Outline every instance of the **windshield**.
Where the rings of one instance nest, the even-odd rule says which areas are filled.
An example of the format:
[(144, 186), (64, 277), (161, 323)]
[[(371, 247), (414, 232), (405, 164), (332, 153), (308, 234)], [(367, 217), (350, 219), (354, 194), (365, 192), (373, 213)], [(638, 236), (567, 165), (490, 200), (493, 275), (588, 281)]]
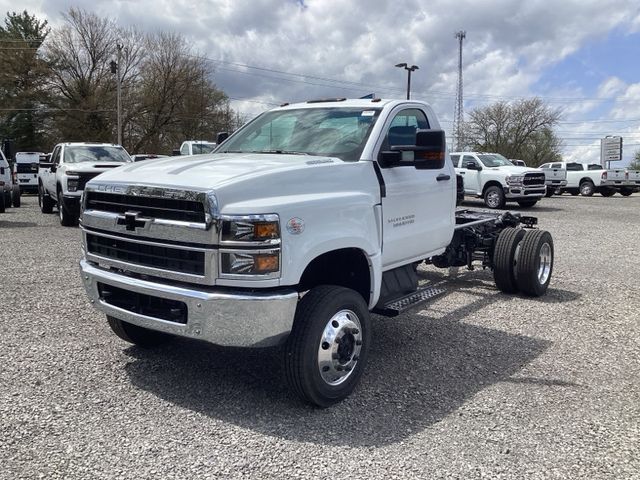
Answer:
[(126, 151), (121, 146), (83, 146), (66, 146), (64, 154), (64, 163), (95, 162), (117, 162), (122, 163), (127, 162), (131, 162), (131, 159)]
[(513, 166), (513, 163), (503, 156), (499, 154), (479, 154), (478, 156), (485, 167), (490, 167)]
[(216, 145), (215, 143), (196, 143), (198, 144), (193, 144), (192, 147), (193, 154), (204, 154), (212, 152), (215, 149)]
[(267, 112), (247, 125), (226, 142), (218, 152), (304, 154), (336, 157), (346, 161), (358, 161), (372, 128), (379, 115), (380, 109), (364, 108), (348, 108), (313, 108)]

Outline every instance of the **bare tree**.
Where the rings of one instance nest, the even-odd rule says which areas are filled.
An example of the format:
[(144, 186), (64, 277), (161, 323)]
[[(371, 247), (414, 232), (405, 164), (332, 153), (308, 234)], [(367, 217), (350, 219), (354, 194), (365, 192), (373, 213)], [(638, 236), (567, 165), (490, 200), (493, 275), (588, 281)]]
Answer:
[(476, 150), (488, 151), (500, 153), (509, 158), (516, 158), (525, 160), (530, 165), (536, 166), (547, 161), (557, 160), (560, 155), (561, 142), (553, 131), (553, 127), (557, 125), (561, 117), (561, 111), (551, 108), (538, 98), (520, 100), (512, 104), (505, 102), (499, 102), (485, 107), (477, 108), (470, 112), (469, 119), (466, 123), (465, 139), (470, 147)]
[(119, 43), (124, 45), (121, 66), (123, 89), (126, 93), (136, 79), (143, 56), (141, 35), (134, 30), (119, 29), (114, 21), (79, 9), (71, 8), (64, 16), (66, 24), (52, 32), (45, 46), (45, 56), (50, 66), (52, 74), (49, 85), (54, 98), (52, 105), (64, 120), (57, 122), (61, 137), (67, 139), (111, 141), (114, 137), (115, 113), (115, 79), (111, 71), (110, 62), (116, 58), (116, 50)]

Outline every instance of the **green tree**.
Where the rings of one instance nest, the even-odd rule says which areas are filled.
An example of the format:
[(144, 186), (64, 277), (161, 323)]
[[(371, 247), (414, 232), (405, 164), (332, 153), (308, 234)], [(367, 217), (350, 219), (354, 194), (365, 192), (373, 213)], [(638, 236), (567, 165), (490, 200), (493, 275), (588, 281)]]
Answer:
[(14, 139), (16, 150), (43, 150), (46, 146), (46, 119), (43, 107), (47, 100), (47, 94), (43, 87), (49, 74), (48, 67), (38, 53), (50, 30), (46, 20), (40, 20), (34, 15), (30, 15), (26, 10), (21, 13), (7, 13), (3, 26), (0, 26), (0, 62), (3, 66), (0, 70), (0, 94), (4, 110), (0, 117), (0, 137)]
[(634, 156), (630, 164), (629, 163), (629, 168), (634, 169), (640, 169), (640, 150), (637, 150), (634, 154)]
[(500, 102), (484, 107), (476, 108), (470, 112), (469, 119), (465, 124), (464, 140), (467, 146), (475, 150), (499, 153), (509, 158), (525, 160), (529, 166), (538, 166), (543, 163), (561, 159), (561, 141), (552, 130), (558, 123), (561, 117), (561, 112), (548, 106), (539, 98), (519, 100), (513, 103)]

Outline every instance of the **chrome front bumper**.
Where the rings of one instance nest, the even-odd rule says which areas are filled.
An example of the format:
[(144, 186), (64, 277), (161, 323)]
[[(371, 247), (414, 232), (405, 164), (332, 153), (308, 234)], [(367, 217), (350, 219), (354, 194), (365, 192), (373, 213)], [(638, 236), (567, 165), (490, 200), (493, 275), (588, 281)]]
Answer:
[[(179, 336), (203, 340), (218, 345), (244, 347), (264, 347), (277, 345), (286, 339), (291, 330), (299, 294), (291, 289), (267, 292), (229, 291), (218, 288), (202, 289), (197, 290), (183, 286), (169, 285), (126, 276), (100, 268), (82, 259), (80, 266), (83, 284), (94, 306), (108, 315), (139, 326)], [(98, 283), (149, 296), (183, 302), (187, 305), (187, 320), (184, 324), (147, 316), (109, 304), (100, 296)]]
[(537, 197), (543, 197), (546, 193), (546, 185), (527, 186), (515, 185), (510, 185), (504, 188), (505, 197), (508, 199), (529, 199)]

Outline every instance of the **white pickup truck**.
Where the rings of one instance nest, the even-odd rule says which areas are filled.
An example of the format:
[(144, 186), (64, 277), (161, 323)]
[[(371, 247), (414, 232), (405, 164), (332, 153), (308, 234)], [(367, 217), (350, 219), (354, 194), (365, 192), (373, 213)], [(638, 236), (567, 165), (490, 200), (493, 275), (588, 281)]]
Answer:
[(635, 192), (640, 191), (640, 170), (621, 168), (617, 168), (615, 169), (610, 169), (602, 173), (601, 180), (600, 193), (604, 196), (608, 197), (613, 195), (617, 192), (624, 196), (629, 196)]
[(561, 193), (563, 188), (567, 187), (567, 173), (566, 169), (561, 162), (555, 162), (549, 163), (542, 164), (539, 168), (545, 173), (545, 183), (547, 187), (546, 197), (550, 197), (555, 193)]
[(562, 192), (568, 192), (573, 195), (591, 196), (595, 193), (599, 192), (605, 196), (608, 196), (608, 189), (602, 189), (603, 184), (602, 182), (608, 172), (599, 164), (588, 164), (576, 162), (558, 162), (553, 165), (561, 165), (561, 168), (565, 169), (567, 173), (567, 186), (561, 189)]
[(217, 144), (214, 142), (199, 140), (191, 140), (187, 141), (184, 141), (181, 146), (179, 152), (180, 155), (194, 155), (207, 154), (212, 152), (215, 148)]
[(546, 193), (545, 174), (537, 169), (517, 166), (500, 154), (476, 152), (452, 152), (451, 157), (456, 167), (456, 172), (464, 176), (465, 195), (484, 199), (485, 205), (492, 209), (504, 208), (506, 202), (514, 201), (524, 208), (533, 207)]
[(39, 203), (42, 213), (52, 213), (53, 207), (57, 204), (61, 226), (73, 226), (77, 224), (80, 208), (80, 200), (85, 186), (88, 181), (104, 172), (132, 161), (125, 149), (118, 145), (103, 143), (61, 143), (56, 145), (50, 157), (39, 164), (38, 181), (38, 189)]
[(18, 184), (21, 192), (25, 192), (36, 193), (38, 188), (38, 170), (40, 159), (46, 155), (41, 152), (17, 152), (15, 155), (15, 164), (14, 166)]
[(0, 152), (0, 213), (4, 213), (6, 208), (13, 206), (14, 207), (19, 207), (21, 203), (20, 190), (18, 185), (14, 182), (15, 178), (9, 163), (1, 149)]
[(537, 219), (505, 213), (456, 211), (456, 176), (445, 146), (445, 136), (431, 107), (420, 101), (335, 99), (288, 105), (263, 113), (224, 141), (213, 154), (200, 157), (139, 162), (106, 173), (86, 184), (81, 221), (84, 257), (80, 263), (82, 281), (93, 305), (106, 314), (111, 329), (122, 339), (147, 348), (179, 335), (225, 346), (258, 347), (282, 345), (287, 383), (302, 399), (324, 408), (348, 396), (363, 374), (371, 342), (371, 312), (393, 316), (443, 293), (442, 288), (419, 286), (415, 265), (424, 260), (437, 267), (481, 265), (493, 269), (496, 286), (504, 292), (537, 296), (545, 294), (553, 269), (553, 241), (550, 233), (534, 228)]

